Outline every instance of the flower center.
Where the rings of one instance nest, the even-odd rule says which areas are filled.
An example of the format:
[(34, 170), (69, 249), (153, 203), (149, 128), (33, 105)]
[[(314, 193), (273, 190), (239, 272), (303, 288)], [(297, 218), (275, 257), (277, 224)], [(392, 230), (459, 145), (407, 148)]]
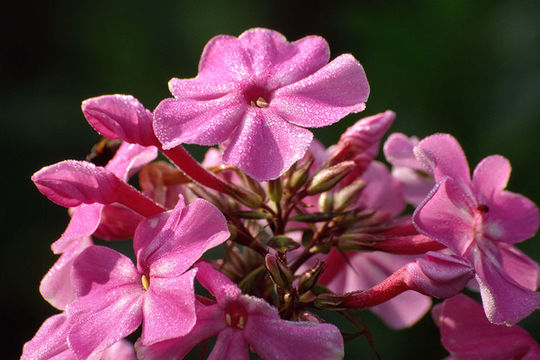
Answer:
[(489, 211), (489, 207), (487, 205), (481, 204), (477, 206), (477, 210), (482, 213), (487, 213)]
[(243, 305), (236, 302), (231, 302), (233, 303), (228, 304), (226, 308), (225, 315), (225, 319), (228, 325), (228, 326), (240, 329), (244, 329), (247, 322), (248, 315)]
[(141, 280), (142, 285), (145, 290), (148, 290), (149, 286), (149, 282), (148, 278), (144, 275), (142, 275)]
[(244, 96), (246, 101), (250, 106), (260, 108), (265, 108), (269, 106), (270, 94), (265, 88), (257, 85), (251, 85), (246, 88), (244, 92)]

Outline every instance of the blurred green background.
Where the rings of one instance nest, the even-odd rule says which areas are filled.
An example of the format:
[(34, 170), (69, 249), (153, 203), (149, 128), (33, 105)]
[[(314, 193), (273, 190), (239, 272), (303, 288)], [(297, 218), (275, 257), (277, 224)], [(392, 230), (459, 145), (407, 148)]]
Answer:
[[(40, 297), (38, 289), (41, 278), (55, 260), (48, 246), (63, 232), (68, 220), (65, 209), (51, 203), (36, 190), (30, 180), (30, 175), (41, 167), (69, 158), (82, 160), (99, 137), (85, 121), (80, 111), (81, 100), (98, 95), (116, 93), (133, 94), (152, 110), (162, 98), (169, 97), (167, 82), (171, 77), (191, 77), (196, 75), (199, 56), (206, 42), (216, 34), (238, 35), (249, 27), (264, 26), (280, 31), (291, 41), (310, 34), (323, 35), (330, 44), (333, 57), (349, 51), (363, 64), (372, 88), (364, 115), (369, 115), (389, 109), (397, 111), (397, 119), (391, 130), (421, 137), (437, 132), (449, 132), (458, 138), (473, 165), (489, 154), (500, 153), (511, 160), (514, 169), (508, 189), (523, 193), (540, 204), (540, 151), (538, 147), (540, 130), (540, 1), (455, 0), (451, 1), (267, 1), (114, 1), (96, 0), (91, 2), (60, 1), (11, 2), (2, 9), (2, 95), (0, 99), (3, 121), (2, 146), (8, 162), (2, 171), (4, 193), (2, 211), (2, 324), (7, 333), (3, 337), (2, 358), (9, 359), (20, 356), (23, 343), (31, 338), (45, 318), (57, 312)], [(396, 332), (388, 330), (373, 316), (366, 314), (365, 318), (373, 333), (375, 344), (384, 359), (410, 358), (441, 359), (445, 354), (440, 345), (438, 332), (428, 316), (414, 329)], [(335, 142), (341, 132), (360, 117), (352, 115), (333, 127), (315, 132), (327, 145)], [(347, 345), (347, 359), (373, 359), (372, 354), (363, 338)], [(540, 261), (540, 237), (536, 236), (520, 246), (536, 261)], [(536, 338), (540, 338), (540, 316), (537, 312), (521, 324)]]

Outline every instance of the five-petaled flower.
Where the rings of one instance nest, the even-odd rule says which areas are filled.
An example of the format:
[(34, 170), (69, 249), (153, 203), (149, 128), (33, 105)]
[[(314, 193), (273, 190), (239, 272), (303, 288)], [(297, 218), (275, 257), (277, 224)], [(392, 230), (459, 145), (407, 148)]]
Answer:
[(258, 28), (246, 31), (238, 37), (222, 35), (213, 38), (206, 46), (201, 57), (198, 77), (191, 79), (173, 79), (168, 83), (174, 98), (163, 100), (156, 109), (154, 116), (154, 130), (164, 149), (169, 149), (184, 143), (204, 145), (227, 144), (223, 159), (225, 163), (236, 166), (255, 179), (264, 180), (277, 178), (305, 154), (313, 138), (312, 133), (303, 127), (321, 127), (335, 123), (348, 114), (363, 111), (370, 90), (363, 68), (351, 54), (341, 55), (329, 63), (329, 50), (327, 42), (319, 36), (308, 36), (290, 44), (279, 32)]

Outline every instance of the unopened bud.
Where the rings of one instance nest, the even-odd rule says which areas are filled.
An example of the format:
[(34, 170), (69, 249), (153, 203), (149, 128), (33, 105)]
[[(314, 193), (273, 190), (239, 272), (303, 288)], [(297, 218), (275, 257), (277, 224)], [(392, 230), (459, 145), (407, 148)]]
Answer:
[(269, 196), (272, 201), (276, 203), (280, 202), (280, 201), (282, 197), (283, 189), (282, 185), (281, 180), (279, 177), (278, 179), (270, 180), (268, 183), (268, 188)]
[(311, 312), (307, 311), (303, 311), (299, 313), (297, 317), (299, 321), (307, 321), (318, 324), (320, 323), (324, 323), (325, 321), (321, 318), (315, 314)]
[(309, 171), (313, 163), (313, 159), (309, 159), (311, 160), (308, 162), (303, 166), (297, 169), (293, 173), (291, 176), (291, 179), (289, 184), (291, 188), (296, 189), (303, 185), (307, 180), (309, 176)]
[(291, 238), (284, 235), (276, 235), (268, 240), (267, 245), (275, 249), (280, 252), (283, 252), (299, 248), (300, 244), (291, 239)]
[(316, 308), (324, 310), (336, 310), (343, 309), (342, 303), (346, 296), (340, 296), (332, 294), (321, 294), (314, 300), (314, 304)]
[(226, 190), (228, 194), (241, 203), (246, 206), (252, 209), (257, 209), (261, 206), (263, 199), (258, 194), (230, 183), (226, 184)]
[(302, 294), (312, 289), (318, 281), (319, 277), (323, 271), (325, 267), (323, 262), (320, 262), (311, 269), (300, 276), (298, 283), (298, 293)]
[(318, 194), (328, 190), (332, 188), (356, 167), (355, 161), (345, 161), (338, 164), (328, 168), (322, 170), (313, 177), (307, 189), (307, 193), (310, 195)]
[(272, 278), (272, 279), (277, 286), (288, 291), (291, 287), (291, 285), (294, 278), (292, 273), (290, 269), (277, 257), (270, 254), (266, 254), (265, 261), (266, 267)]
[(244, 184), (254, 193), (260, 196), (263, 202), (266, 197), (266, 193), (264, 189), (259, 182), (255, 180), (241, 172), (238, 172), (241, 174)]
[(355, 204), (362, 192), (366, 185), (365, 181), (357, 180), (349, 185), (339, 190), (335, 196), (335, 210), (340, 211)]
[(323, 192), (319, 197), (318, 202), (318, 206), (320, 211), (324, 213), (332, 212), (334, 207), (334, 196), (332, 192)]

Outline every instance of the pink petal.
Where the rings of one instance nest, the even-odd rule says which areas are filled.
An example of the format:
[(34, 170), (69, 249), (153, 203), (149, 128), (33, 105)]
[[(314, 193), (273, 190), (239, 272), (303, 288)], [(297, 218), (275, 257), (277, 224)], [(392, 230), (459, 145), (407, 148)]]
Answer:
[(349, 54), (340, 56), (310, 76), (301, 80), (279, 89), (274, 92), (270, 105), (280, 116), (292, 123), (306, 127), (320, 127), (332, 124), (349, 114), (363, 111), (369, 94), (369, 86), (363, 68), (353, 56)]
[(330, 324), (317, 324), (312, 322), (304, 321), (299, 322), (282, 320), (278, 317), (249, 315), (244, 332), (244, 336), (257, 354), (264, 359), (293, 359), (320, 360), (342, 359), (344, 355), (344, 350), (343, 339), (337, 327)]
[(240, 360), (249, 360), (248, 343), (243, 336), (243, 331), (229, 327), (220, 332), (217, 338), (216, 343), (207, 360), (227, 360), (231, 359)]
[(118, 341), (105, 350), (102, 355), (100, 360), (136, 360), (135, 350), (132, 343), (123, 339)]
[(197, 322), (190, 332), (181, 337), (167, 340), (149, 345), (143, 345), (140, 338), (136, 344), (138, 354), (140, 358), (144, 358), (156, 360), (172, 360), (183, 359), (196, 345), (209, 338), (216, 335), (221, 331), (227, 327), (223, 311), (218, 305), (204, 306), (196, 303), (197, 315)]
[(119, 204), (104, 205), (101, 215), (101, 220), (99, 225), (94, 234), (96, 237), (107, 240), (114, 240), (132, 238), (137, 226), (144, 218), (144, 217), (124, 206)]
[(463, 259), (454, 255), (450, 255), (440, 252), (430, 252), (426, 253), (425, 258), (420, 258), (407, 266), (407, 273), (406, 282), (409, 287), (424, 294), (440, 298), (444, 298), (453, 296), (463, 290), (469, 281), (474, 275), (474, 270), (470, 264)]
[(433, 179), (426, 177), (417, 171), (407, 167), (403, 167), (399, 166), (392, 169), (392, 176), (400, 182), (403, 195), (407, 202), (415, 206), (417, 206), (424, 200), (435, 185)]
[(260, 109), (250, 108), (235, 133), (223, 156), (224, 163), (238, 167), (256, 180), (266, 180), (273, 179), (278, 177), (305, 154), (313, 137), (310, 131), (290, 124), (277, 115), (270, 109)]
[(199, 262), (193, 266), (198, 270), (197, 275), (197, 279), (216, 299), (218, 303), (219, 303), (230, 298), (235, 298), (241, 294), (240, 289), (228, 278), (209, 264), (205, 262)]
[(140, 170), (143, 166), (149, 163), (157, 157), (158, 153), (156, 147), (152, 146), (145, 147), (140, 145), (123, 142), (112, 159), (108, 163), (105, 167), (107, 169), (125, 182), (135, 173)]
[(214, 145), (225, 141), (239, 124), (248, 106), (246, 100), (236, 92), (225, 96), (211, 100), (188, 100), (166, 99), (161, 102), (155, 110), (154, 121), (155, 132), (164, 149), (170, 149), (182, 143), (192, 143), (202, 145)]
[(474, 213), (476, 212), (475, 199), (460, 187), (450, 178), (443, 178), (415, 211), (413, 217), (413, 221), (419, 232), (443, 244), (457, 253), (461, 255), (465, 254), (475, 239), (474, 222)]
[(497, 244), (501, 255), (502, 266), (507, 274), (514, 280), (524, 287), (531, 290), (536, 290), (540, 280), (539, 276), (540, 274), (540, 268), (538, 264), (514, 246), (505, 243)]
[(92, 241), (90, 237), (82, 237), (73, 241), (70, 246), (64, 249), (62, 255), (44, 277), (41, 282), (39, 287), (41, 295), (53, 306), (62, 310), (76, 298), (76, 292), (71, 280), (71, 273), (73, 262), (75, 259), (83, 250), (92, 245)]
[(69, 249), (74, 242), (78, 242), (80, 238), (90, 236), (95, 232), (100, 221), (103, 205), (99, 204), (83, 204), (73, 209), (72, 217), (68, 226), (60, 238), (52, 244), (51, 248), (55, 254), (59, 254)]
[(489, 210), (483, 217), (482, 231), (484, 236), (494, 241), (506, 242), (511, 244), (523, 241), (533, 236), (539, 228), (539, 216), (538, 209), (535, 203), (522, 195), (506, 191), (497, 191), (493, 196), (486, 204)]
[(230, 235), (227, 228), (227, 224), (224, 216), (215, 206), (204, 200), (198, 199), (186, 208), (180, 201), (174, 210), (144, 221), (137, 228), (134, 239), (134, 248), (137, 255), (139, 269), (149, 267), (152, 273), (156, 275), (169, 277), (181, 274), (194, 264), (202, 255), (206, 251), (224, 242)]
[(480, 204), (484, 204), (490, 201), (495, 195), (506, 187), (508, 180), (510, 176), (511, 168), (509, 161), (504, 157), (497, 155), (492, 155), (482, 160), (474, 170), (472, 182), (472, 187)]
[(196, 270), (192, 270), (173, 278), (161, 278), (150, 275), (150, 284), (148, 289), (144, 296), (143, 315), (144, 313), (143, 328), (141, 339), (142, 343), (146, 345), (152, 344), (161, 341), (182, 336), (186, 334), (192, 329), (196, 322), (195, 305), (195, 296), (194, 281)]
[(90, 124), (97, 132), (106, 137), (112, 139), (121, 139), (134, 144), (138, 144), (146, 146), (158, 144), (152, 128), (152, 113), (148, 110), (134, 97), (127, 95), (106, 95), (85, 100), (82, 104), (82, 110), (86, 118)]
[(492, 324), (486, 318), (482, 310), (482, 306), (464, 295), (458, 295), (433, 308), (433, 316), (436, 324), (440, 327), (442, 343), (447, 350), (457, 358), (461, 359), (482, 360), (504, 360), (512, 358), (521, 358), (525, 353), (534, 351), (538, 346), (526, 331), (516, 326), (510, 327)]
[(244, 79), (252, 74), (252, 62), (247, 51), (243, 48), (236, 37), (225, 35), (218, 35), (210, 40), (206, 45), (201, 56), (199, 64), (199, 76), (218, 78), (222, 82), (226, 82), (240, 80)]
[(293, 83), (310, 75), (321, 68), (328, 63), (330, 52), (327, 42), (321, 37), (315, 36), (309, 36), (292, 43), (287, 42), (286, 38), (281, 34), (272, 30), (260, 28), (251, 29), (241, 34), (238, 39), (243, 48), (249, 53), (252, 60), (253, 71), (255, 76), (260, 79), (266, 79), (267, 84), (267, 88), (272, 90)]
[(540, 307), (540, 293), (531, 290), (523, 287), (517, 282), (510, 278), (501, 265), (492, 260), (492, 257), (480, 250), (475, 256), (475, 263), (476, 279), (479, 283), (484, 309), (489, 320), (496, 324), (515, 324), (530, 314), (531, 312)]
[(73, 360), (74, 355), (67, 343), (67, 334), (69, 329), (69, 325), (65, 315), (61, 314), (54, 315), (45, 320), (45, 321), (36, 333), (33, 338), (24, 344), (21, 360), (49, 359), (52, 360)]
[(405, 201), (402, 194), (400, 184), (392, 177), (384, 164), (375, 161), (374, 160), (361, 177), (366, 182), (366, 186), (362, 192), (358, 202), (363, 208), (376, 211), (381, 220), (393, 218), (400, 214), (406, 207)]
[(70, 323), (74, 324), (71, 329), (68, 338), (70, 346), (79, 358), (86, 358), (94, 353), (101, 352), (111, 345), (135, 331), (142, 321), (142, 296), (144, 291), (140, 277), (131, 261), (123, 255), (109, 248), (98, 246), (91, 246), (81, 253), (74, 263), (72, 276), (74, 284), (78, 288), (79, 298), (67, 307), (66, 312)]
[(416, 158), (413, 151), (414, 146), (418, 144), (418, 139), (415, 137), (408, 138), (405, 134), (399, 133), (392, 133), (384, 143), (383, 150), (386, 160), (393, 165), (410, 168), (416, 170), (426, 170), (422, 164)]
[(434, 173), (435, 181), (439, 181), (442, 177), (447, 176), (452, 178), (463, 186), (470, 184), (470, 177), (468, 163), (462, 149), (456, 139), (450, 135), (446, 134), (436, 134), (425, 138), (414, 148), (414, 152), (418, 160), (428, 169)]
[(97, 167), (91, 163), (83, 161), (68, 160), (44, 168), (34, 174), (32, 179), (40, 191), (52, 201), (62, 206), (69, 207), (77, 206), (84, 203), (88, 204), (92, 203), (109, 204), (115, 202), (121, 203), (146, 216), (150, 216), (163, 211), (161, 207), (129, 185), (125, 183), (108, 170), (102, 167)]

